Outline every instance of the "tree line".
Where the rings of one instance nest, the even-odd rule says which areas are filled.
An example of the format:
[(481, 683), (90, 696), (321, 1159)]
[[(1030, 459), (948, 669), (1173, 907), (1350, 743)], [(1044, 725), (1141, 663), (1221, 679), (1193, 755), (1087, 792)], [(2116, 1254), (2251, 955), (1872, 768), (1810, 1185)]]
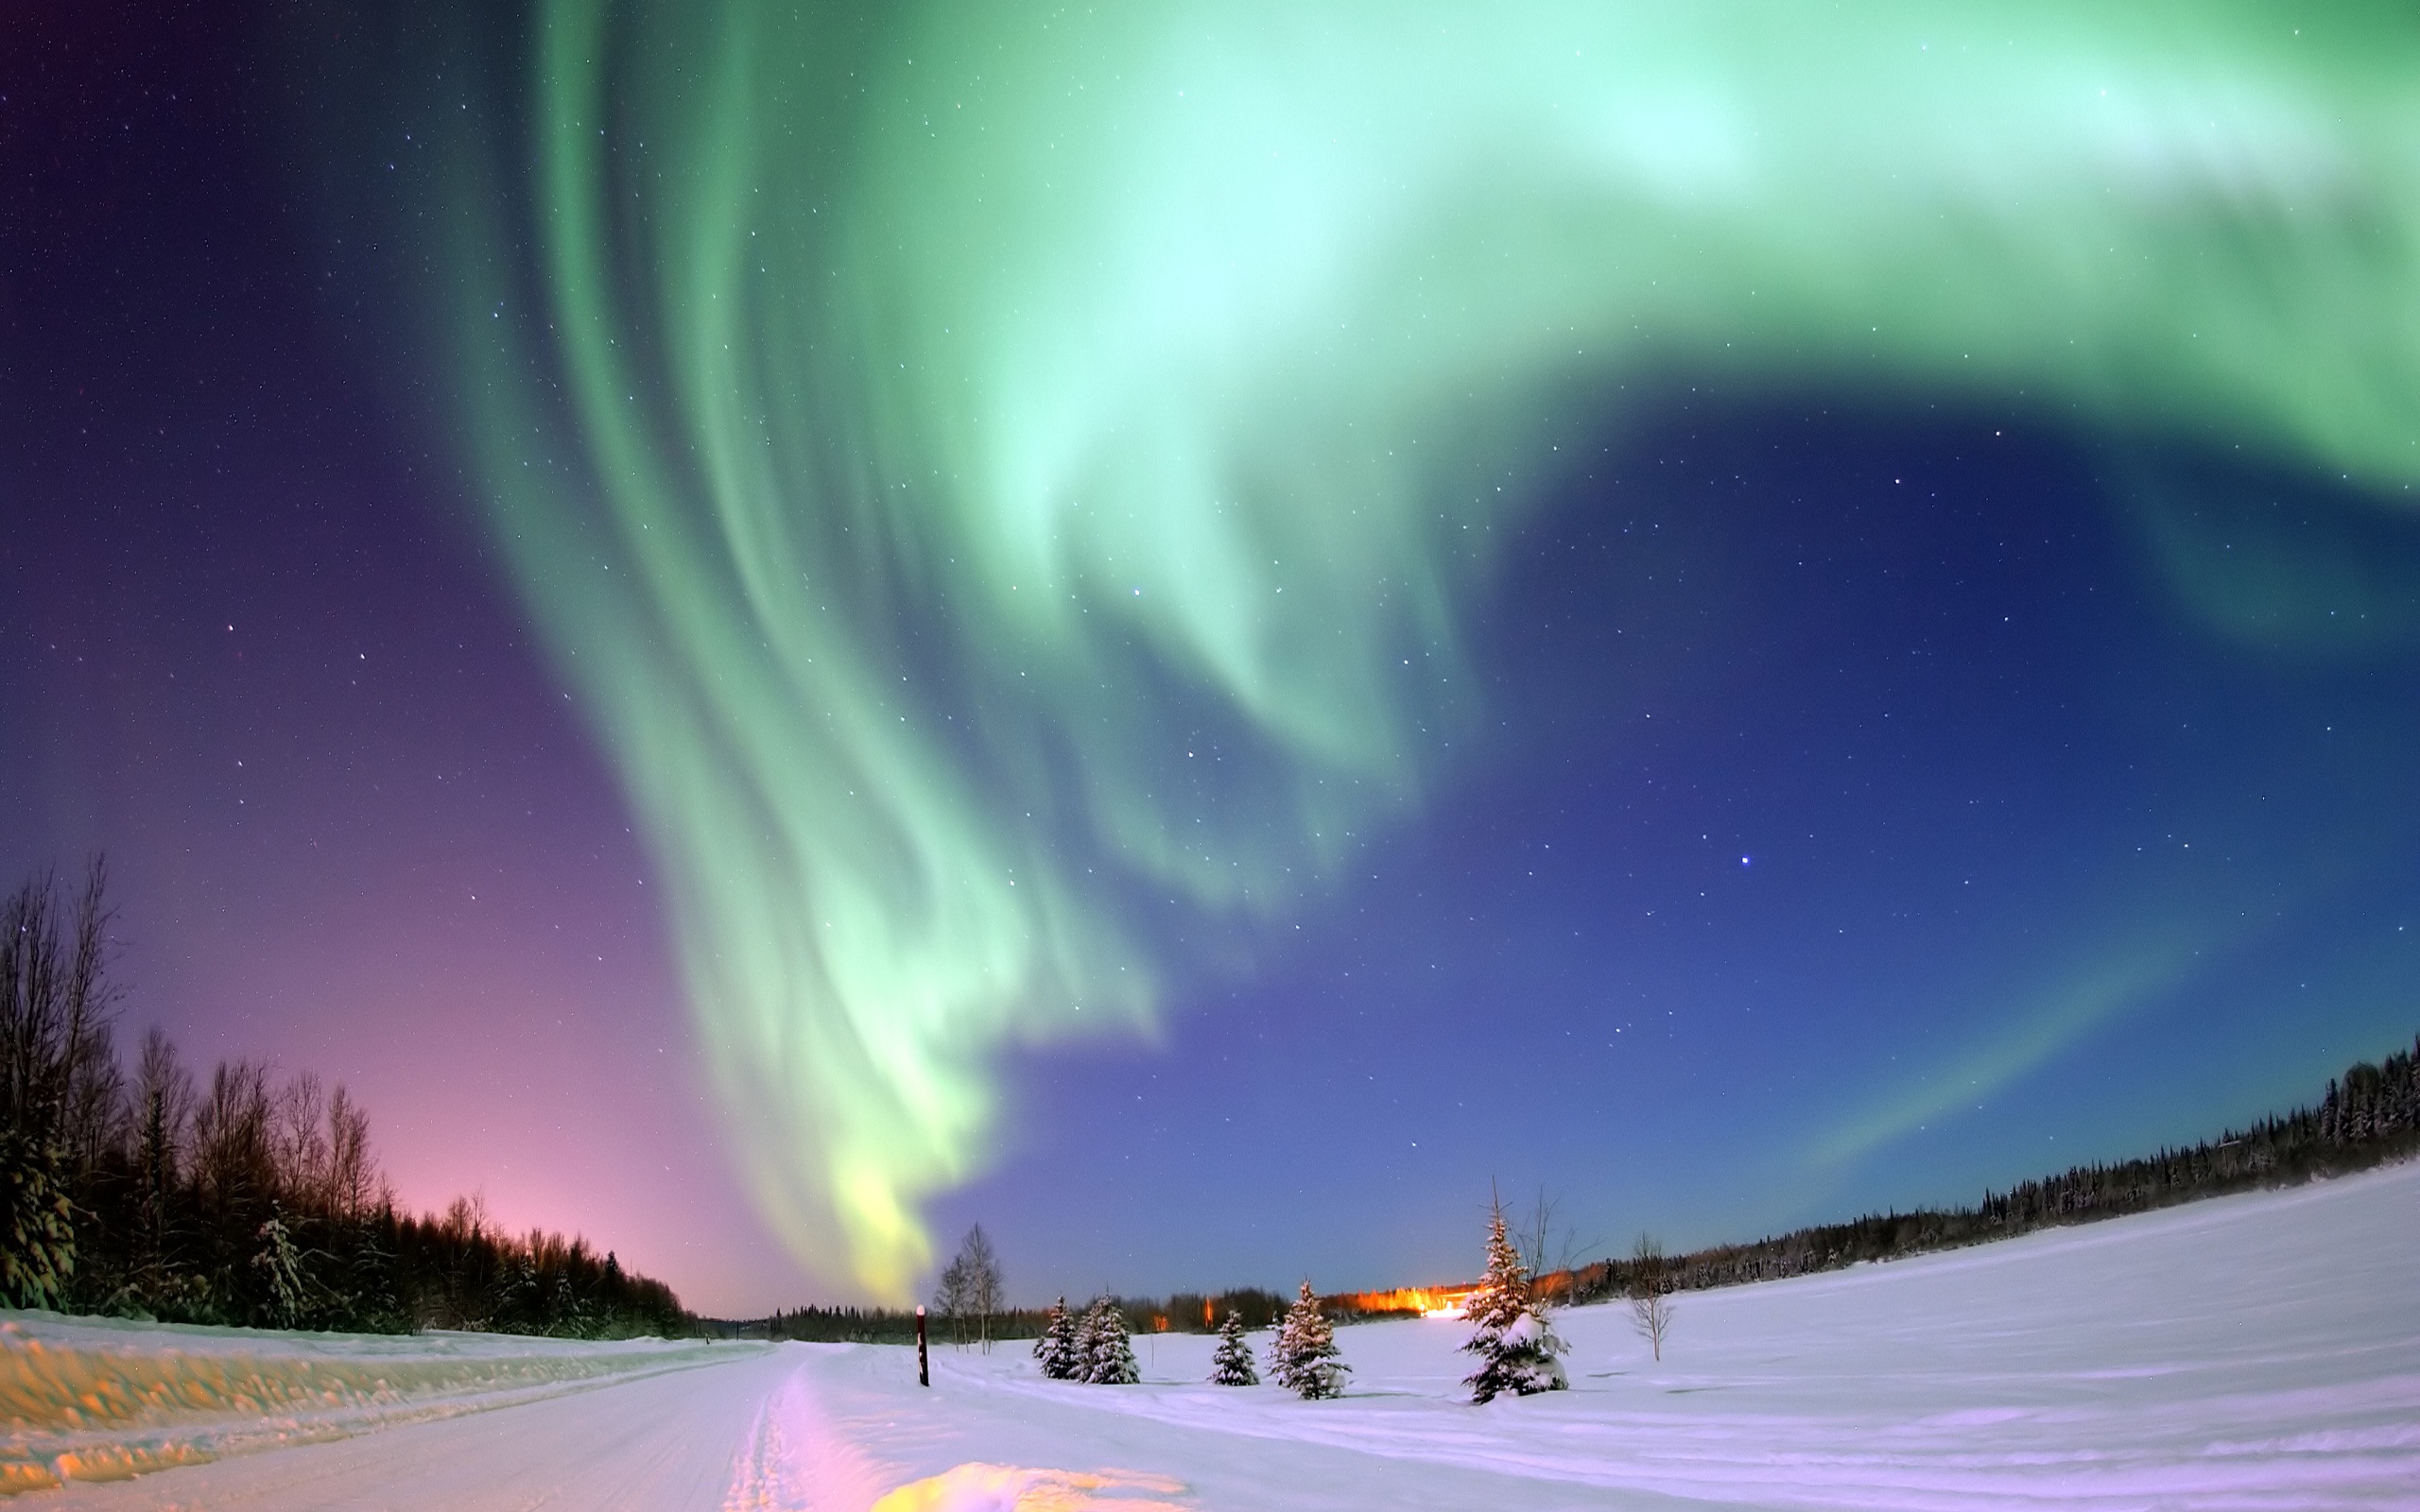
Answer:
[(2148, 1211), (2198, 1199), (2357, 1172), (2420, 1153), (2420, 1039), (2412, 1048), (2356, 1065), (2328, 1084), (2319, 1102), (2196, 1143), (2122, 1161), (2086, 1163), (1984, 1194), (1976, 1206), (1865, 1215), (1848, 1222), (1813, 1226), (1752, 1243), (1717, 1246), (1678, 1256), (1642, 1253), (1631, 1259), (1610, 1258), (1553, 1279), (1555, 1289), (1576, 1300), (1664, 1294), (1777, 1279), (1998, 1240), (2043, 1228)]
[(156, 1027), (126, 1064), (114, 1047), (115, 995), (107, 976), (108, 910), (103, 868), (96, 862), (80, 890), (67, 896), (48, 878), (26, 884), (0, 904), (0, 1305), (199, 1323), (387, 1332), (439, 1327), (590, 1337), (687, 1333), (692, 1322), (668, 1286), (629, 1271), (576, 1236), (502, 1232), (477, 1198), (457, 1199), (443, 1214), (403, 1213), (371, 1150), (369, 1114), (341, 1084), (330, 1089), (309, 1072), (282, 1075), (259, 1059), (221, 1061), (202, 1079)]
[[(1045, 1338), (1064, 1306), (1038, 1309), (1010, 1307), (1006, 1302), (1006, 1284), (995, 1248), (979, 1223), (968, 1231), (955, 1256), (938, 1276), (927, 1320), (935, 1335), (958, 1346), (988, 1349), (994, 1340)], [(1235, 1315), (1249, 1330), (1272, 1326), (1289, 1311), (1287, 1299), (1271, 1290), (1241, 1288), (1219, 1294), (1177, 1293), (1165, 1297), (1100, 1296), (1090, 1306), (1116, 1311), (1124, 1333), (1216, 1332), (1220, 1318)], [(715, 1325), (733, 1336), (822, 1342), (903, 1343), (917, 1337), (914, 1310), (877, 1307), (807, 1306), (754, 1319)]]
[[(1670, 1330), (1673, 1293), (1790, 1277), (2013, 1237), (2034, 1229), (2140, 1212), (2205, 1197), (2350, 1173), (2420, 1153), (2420, 1040), (2377, 1063), (2360, 1062), (2328, 1084), (2318, 1103), (2195, 1144), (2125, 1161), (2091, 1163), (1986, 1194), (1975, 1207), (1893, 1211), (1672, 1256), (1644, 1234), (1631, 1254), (1579, 1266), (1547, 1252), (1576, 1247), (1549, 1244), (1555, 1209), (1542, 1194), (1535, 1216), (1510, 1239), (1491, 1238), (1490, 1277), (1478, 1290), (1494, 1297), (1510, 1296), (1498, 1246), (1511, 1243), (1522, 1278), (1517, 1305), (1492, 1301), (1508, 1332), (1526, 1309), (1543, 1319), (1547, 1306), (1627, 1298), (1656, 1358)], [(957, 1342), (1046, 1338), (1060, 1309), (1007, 1309), (996, 1256), (978, 1226), (942, 1277), (932, 1307), (942, 1332)], [(1179, 1293), (1164, 1298), (1103, 1297), (1091, 1305), (1116, 1310), (1123, 1332), (1212, 1332), (1279, 1326), (1293, 1309), (1271, 1290), (1243, 1288), (1217, 1294)], [(908, 1310), (808, 1307), (723, 1328), (747, 1336), (844, 1342), (905, 1343), (915, 1339), (916, 1315)], [(1388, 1294), (1345, 1294), (1317, 1299), (1326, 1320), (1345, 1323), (1418, 1314), (1418, 1306), (1387, 1304)]]
[[(1273, 1290), (1239, 1288), (1216, 1294), (1180, 1293), (1164, 1297), (1110, 1296), (1131, 1332), (1218, 1332), (1219, 1320), (1233, 1311), (1253, 1331), (1269, 1327), (1284, 1317), (1290, 1304)], [(912, 1343), (916, 1333), (913, 1309), (809, 1305), (755, 1318), (719, 1323), (717, 1328), (730, 1336), (830, 1342)], [(1004, 1307), (989, 1314), (988, 1334), (993, 1341), (1038, 1339), (1049, 1321), (1049, 1309)], [(944, 1342), (977, 1342), (977, 1322), (971, 1317), (954, 1318), (935, 1305), (927, 1323)], [(1353, 1320), (1347, 1312), (1339, 1320)]]

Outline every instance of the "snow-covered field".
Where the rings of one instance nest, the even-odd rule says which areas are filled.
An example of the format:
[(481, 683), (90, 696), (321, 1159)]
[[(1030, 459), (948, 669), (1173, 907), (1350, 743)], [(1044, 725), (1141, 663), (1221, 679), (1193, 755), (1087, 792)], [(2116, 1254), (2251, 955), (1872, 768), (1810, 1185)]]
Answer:
[(1652, 1363), (1619, 1307), (1564, 1313), (1574, 1390), (1477, 1408), (1461, 1400), (1461, 1324), (1414, 1321), (1340, 1330), (1355, 1383), (1336, 1402), (1201, 1385), (1213, 1340), (1186, 1335), (1137, 1339), (1147, 1383), (1126, 1389), (1044, 1383), (1018, 1345), (990, 1355), (938, 1350), (932, 1390), (915, 1387), (912, 1352), (889, 1347), (580, 1344), (452, 1335), (395, 1341), (176, 1330), (15, 1314), (0, 1335), (8, 1427), (0, 1456), (21, 1483), (165, 1467), (136, 1477), (28, 1491), (26, 1505), (262, 1508), (1006, 1509), (1577, 1508), (2420, 1507), (2420, 1164), (2295, 1191), (2234, 1198), (1885, 1266), (1682, 1297), (1664, 1362)]

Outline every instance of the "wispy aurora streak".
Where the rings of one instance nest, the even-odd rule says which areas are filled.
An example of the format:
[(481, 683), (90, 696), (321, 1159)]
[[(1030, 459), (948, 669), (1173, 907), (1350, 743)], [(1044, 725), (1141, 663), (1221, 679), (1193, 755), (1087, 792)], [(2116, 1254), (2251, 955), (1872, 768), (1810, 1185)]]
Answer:
[[(2256, 4), (1962, 6), (1512, 4), (935, 5), (868, 16), (836, 6), (547, 3), (533, 26), (528, 248), (460, 174), (449, 288), (466, 421), (499, 536), (552, 644), (575, 674), (666, 868), (691, 1000), (762, 1207), (809, 1264), (896, 1298), (929, 1258), (918, 1204), (980, 1167), (999, 1130), (991, 1068), (1001, 1046), (1148, 1022), (1166, 963), (1155, 920), (1270, 915), (1334, 868), (1359, 824), (1413, 804), (1463, 703), (1455, 607), (1481, 582), (1486, 534), (1553, 472), (1546, 436), (1677, 372), (1900, 393), (2013, 395), (2119, 433), (2240, 446), (2282, 466), (2349, 475), (2392, 507), (2420, 471), (2420, 30), (2401, 8), (2338, 6), (2308, 19)], [(527, 251), (541, 307), (522, 310), (509, 268)]]

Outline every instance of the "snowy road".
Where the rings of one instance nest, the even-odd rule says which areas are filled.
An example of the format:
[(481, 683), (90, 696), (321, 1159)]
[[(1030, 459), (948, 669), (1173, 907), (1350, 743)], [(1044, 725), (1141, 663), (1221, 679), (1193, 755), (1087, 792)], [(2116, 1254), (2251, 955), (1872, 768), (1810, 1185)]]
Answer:
[(26, 1503), (172, 1508), (404, 1508), (481, 1512), (541, 1508), (719, 1508), (755, 1414), (793, 1366), (769, 1351), (743, 1358), (329, 1441), (250, 1453), (113, 1484), (73, 1484), (64, 1491), (30, 1492)]
[[(1101, 1389), (1040, 1382), (1021, 1349), (936, 1356), (934, 1390), (918, 1391), (908, 1350), (859, 1347), (585, 1346), (480, 1339), (326, 1341), (237, 1333), (190, 1334), (26, 1316), (5, 1334), (14, 1425), (0, 1450), (31, 1473), (71, 1451), (102, 1470), (112, 1443), (141, 1466), (220, 1456), (131, 1479), (27, 1492), (27, 1507), (448, 1509), (927, 1508), (1126, 1509), (1530, 1508), (2420, 1507), (2420, 1165), (2327, 1185), (2217, 1202), (1885, 1266), (1682, 1298), (1665, 1362), (1652, 1364), (1616, 1308), (1567, 1312), (1574, 1391), (1475, 1409), (1458, 1400), (1460, 1326), (1445, 1322), (1373, 1325), (1339, 1333), (1356, 1374), (1347, 1399), (1322, 1403), (1201, 1385), (1210, 1340), (1170, 1335), (1137, 1340), (1147, 1384)], [(126, 1406), (44, 1420), (26, 1368), (31, 1359), (61, 1382), (104, 1355), (136, 1386)]]

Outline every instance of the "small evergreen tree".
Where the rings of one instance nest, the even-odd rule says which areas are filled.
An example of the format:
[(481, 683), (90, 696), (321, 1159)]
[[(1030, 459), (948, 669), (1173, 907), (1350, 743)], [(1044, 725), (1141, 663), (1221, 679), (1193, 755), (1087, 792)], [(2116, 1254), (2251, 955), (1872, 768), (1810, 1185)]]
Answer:
[(1076, 1325), (1067, 1313), (1063, 1296), (1047, 1311), (1046, 1326), (1032, 1349), (1045, 1379), (1072, 1380), (1080, 1376)]
[(56, 1144), (43, 1144), (15, 1129), (0, 1128), (0, 1305), (22, 1308), (61, 1307), (76, 1261), (72, 1203), (61, 1179), (65, 1153)]
[(105, 868), (96, 857), (71, 919), (48, 878), (26, 884), (0, 904), (0, 1304), (21, 1307), (66, 1307), (78, 1265), (76, 1178), (96, 1167), (95, 1142), (77, 1138), (111, 1121), (78, 1114), (117, 1111), (121, 1091), (108, 1036), (113, 990), (105, 979), (109, 910), (104, 901)]
[(1077, 1319), (1074, 1329), (1071, 1351), (1071, 1374), (1067, 1379), (1090, 1383), (1093, 1353), (1097, 1341), (1100, 1318), (1101, 1299), (1097, 1297)]
[(1473, 1401), (1484, 1404), (1505, 1390), (1522, 1396), (1566, 1387), (1567, 1382), (1557, 1356), (1564, 1346), (1547, 1326), (1543, 1311), (1532, 1297), (1529, 1274), (1508, 1234), (1500, 1202), (1492, 1205), (1486, 1276), (1464, 1308), (1476, 1329), (1461, 1349), (1480, 1356), (1480, 1366), (1463, 1382), (1473, 1389)]
[(1251, 1350), (1246, 1341), (1239, 1313), (1230, 1309), (1219, 1331), (1219, 1343), (1214, 1352), (1211, 1383), (1233, 1386), (1247, 1386), (1258, 1384), (1258, 1377)]
[(1134, 1384), (1140, 1382), (1139, 1366), (1132, 1351), (1123, 1313), (1113, 1298), (1103, 1297), (1089, 1307), (1078, 1333), (1083, 1381), (1098, 1384)]
[(268, 1276), (268, 1295), (265, 1313), (271, 1326), (290, 1330), (300, 1326), (308, 1304), (308, 1285), (303, 1270), (302, 1254), (281, 1211), (272, 1209), (271, 1216), (260, 1226), (257, 1234), (261, 1247), (253, 1258), (253, 1264)]
[(1332, 1325), (1322, 1314), (1308, 1280), (1302, 1281), (1297, 1301), (1291, 1306), (1271, 1345), (1271, 1381), (1309, 1400), (1341, 1396), (1344, 1376), (1350, 1372), (1334, 1342)]
[(548, 1332), (558, 1336), (583, 1337), (589, 1332), (586, 1312), (575, 1293), (569, 1271), (558, 1272), (553, 1295), (548, 1305)]

